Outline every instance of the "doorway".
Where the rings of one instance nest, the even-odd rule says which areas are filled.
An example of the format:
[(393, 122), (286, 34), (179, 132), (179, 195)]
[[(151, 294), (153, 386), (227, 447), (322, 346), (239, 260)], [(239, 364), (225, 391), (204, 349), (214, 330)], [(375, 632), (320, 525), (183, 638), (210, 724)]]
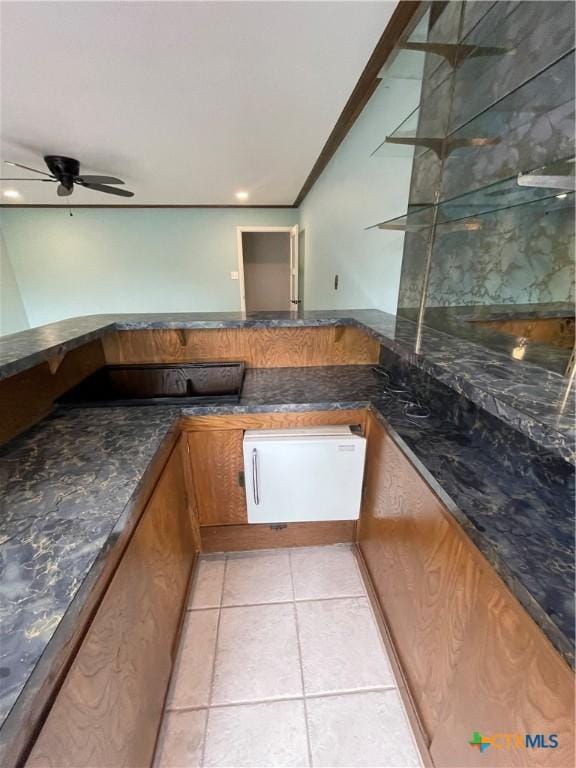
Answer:
[(237, 234), (241, 309), (246, 312), (267, 311), (295, 311), (299, 306), (298, 276), (298, 225), (291, 227), (237, 227)]

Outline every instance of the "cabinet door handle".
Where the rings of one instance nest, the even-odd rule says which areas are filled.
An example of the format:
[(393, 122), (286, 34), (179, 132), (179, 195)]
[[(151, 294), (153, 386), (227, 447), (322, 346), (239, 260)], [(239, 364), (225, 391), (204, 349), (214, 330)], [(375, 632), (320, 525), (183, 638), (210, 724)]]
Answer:
[(260, 501), (259, 487), (258, 468), (258, 455), (257, 450), (255, 447), (252, 452), (252, 469), (253, 491), (253, 497), (255, 505), (259, 505)]

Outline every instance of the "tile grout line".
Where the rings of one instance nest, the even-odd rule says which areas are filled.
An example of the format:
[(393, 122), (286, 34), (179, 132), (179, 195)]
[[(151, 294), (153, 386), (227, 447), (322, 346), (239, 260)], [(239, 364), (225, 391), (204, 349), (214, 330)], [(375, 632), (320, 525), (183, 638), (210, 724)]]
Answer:
[(357, 576), (362, 587), (363, 592), (363, 596), (367, 598), (370, 603), (368, 589), (364, 579), (364, 577), (359, 564), (358, 557), (357, 549), (353, 548), (351, 551), (352, 556)]
[[(398, 691), (397, 685), (383, 685), (367, 688), (345, 689), (334, 691), (314, 693), (309, 693), (304, 696), (280, 696), (271, 698), (263, 699), (241, 700), (210, 705), (210, 709), (218, 709), (283, 702), (320, 699), (371, 693), (381, 693), (389, 691)], [(192, 706), (175, 708), (167, 708), (167, 711), (174, 712), (197, 711), (208, 709), (205, 705)]]
[(381, 631), (374, 607), (371, 600), (367, 584), (359, 564), (359, 555), (357, 550), (354, 554), (354, 559), (357, 570), (359, 574), (362, 585), (364, 589), (371, 617), (375, 625), (382, 649), (392, 673), (392, 676), (396, 684), (395, 687), (399, 690), (401, 686), (398, 683), (393, 667), (388, 650)]
[[(287, 548), (289, 572), (292, 596), (291, 600), (277, 600), (269, 602), (249, 602), (230, 605), (225, 605), (225, 587), (230, 557), (225, 556), (220, 598), (218, 605), (186, 609), (192, 612), (200, 610), (218, 610), (213, 662), (211, 671), (207, 705), (176, 708), (165, 707), (167, 712), (191, 712), (205, 710), (206, 714), (204, 722), (200, 765), (204, 766), (206, 761), (207, 739), (211, 710), (272, 703), (277, 702), (302, 701), (305, 717), (305, 724), (309, 765), (313, 766), (308, 705), (308, 700), (374, 693), (383, 693), (389, 691), (398, 691), (397, 679), (390, 685), (379, 685), (366, 688), (359, 688), (307, 694), (305, 688), (301, 639), (297, 607), (298, 603), (325, 602), (340, 600), (355, 600), (368, 601), (372, 621), (378, 626), (369, 598), (368, 591), (356, 557), (354, 557), (354, 564), (358, 574), (362, 591), (361, 594), (339, 595), (328, 597), (310, 597), (297, 600), (295, 588), (294, 567), (291, 548)], [(292, 603), (295, 625), (302, 690), (302, 696), (280, 696), (272, 698), (214, 703), (215, 676), (219, 637), (223, 608), (241, 608), (254, 606), (285, 605)], [(408, 724), (408, 730), (414, 743), (414, 735)], [(275, 553), (280, 553), (284, 548), (270, 550)], [(383, 648), (386, 659), (390, 662), (387, 651)], [(406, 713), (403, 707), (405, 721)]]
[(292, 603), (295, 621), (296, 636), (297, 640), (299, 662), (303, 699), (303, 704), (305, 719), (305, 726), (309, 766), (312, 768), (313, 763), (309, 727), (305, 685), (303, 667), (302, 651), (301, 647), (295, 590), (292, 561), (292, 553), (290, 549), (288, 552), (289, 568), (293, 599)]
[(216, 665), (220, 627), (222, 612), (222, 607), (228, 563), (227, 555), (224, 562), (224, 572), (222, 582), (220, 600), (218, 611), (218, 616), (214, 648), (214, 655), (212, 667), (208, 700), (208, 704), (206, 708), (206, 717), (204, 727), (203, 741), (200, 765), (204, 767), (205, 759), (206, 745), (209, 719), (210, 715), (210, 711), (212, 704)]
[(340, 600), (363, 599), (368, 599), (366, 593), (362, 592), (357, 594), (341, 595), (326, 597), (313, 597), (285, 600), (278, 600), (263, 602), (257, 602), (239, 603), (217, 606), (202, 606), (194, 608), (188, 608), (187, 611), (192, 612), (204, 610), (223, 608), (222, 609), (258, 606), (277, 605), (286, 605), (292, 603), (325, 602)]

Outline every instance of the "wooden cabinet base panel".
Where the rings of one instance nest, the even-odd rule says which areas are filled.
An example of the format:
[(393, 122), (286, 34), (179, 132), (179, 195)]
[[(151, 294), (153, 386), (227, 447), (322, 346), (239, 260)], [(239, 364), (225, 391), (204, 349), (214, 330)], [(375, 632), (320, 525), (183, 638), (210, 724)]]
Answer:
[(285, 547), (316, 546), (354, 542), (356, 521), (323, 521), (321, 522), (291, 523), (283, 527), (277, 528), (267, 525), (258, 524), (211, 526), (201, 528), (202, 551), (208, 553)]
[(374, 614), (395, 678), (422, 761), (425, 768), (435, 768), (429, 749), (429, 741), (419, 716), (418, 711), (408, 685), (401, 665), (384, 615), (373, 583), (361, 550), (356, 543), (354, 550), (359, 568)]
[(270, 328), (241, 328), (154, 330), (127, 330), (108, 334), (104, 340), (106, 360), (110, 363), (132, 363), (232, 361), (241, 360), (249, 367), (287, 367), (370, 364), (378, 361), (380, 348), (377, 340), (358, 328), (351, 326), (330, 326), (324, 327)]
[[(358, 527), (359, 545), (392, 643), (429, 746), (429, 754), (436, 768), (473, 768), (484, 765), (494, 768), (563, 768), (574, 765), (574, 674), (502, 581), (376, 418), (368, 417), (368, 447), (365, 497)], [(483, 756), (470, 742), (476, 732), (493, 741)], [(525, 735), (546, 737), (546, 748), (526, 748)], [(558, 748), (550, 748), (550, 734), (557, 735)], [(509, 735), (513, 741), (511, 749), (505, 745)]]

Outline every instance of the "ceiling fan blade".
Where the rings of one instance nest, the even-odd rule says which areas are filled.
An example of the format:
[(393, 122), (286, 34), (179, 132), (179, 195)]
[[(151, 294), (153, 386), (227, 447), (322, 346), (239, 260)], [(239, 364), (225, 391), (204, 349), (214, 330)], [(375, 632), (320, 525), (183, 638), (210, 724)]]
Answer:
[(124, 181), (115, 177), (109, 176), (87, 175), (82, 175), (74, 178), (74, 182), (80, 184), (89, 183), (112, 184), (124, 184)]
[(134, 193), (127, 190), (122, 189), (118, 189), (114, 187), (110, 187), (102, 184), (94, 183), (85, 183), (81, 185), (89, 189), (119, 196), (130, 197), (134, 196)]
[(2, 177), (4, 178), (0, 178), (0, 181), (24, 181), (47, 182), (52, 182), (56, 181), (56, 179), (52, 179), (24, 178), (26, 177), (19, 178), (13, 177), (15, 178), (6, 178)]
[(62, 184), (59, 184), (58, 188), (57, 189), (57, 195), (62, 197), (71, 195), (72, 193), (72, 188), (68, 188)]
[(30, 171), (54, 178), (53, 175), (27, 166), (19, 163), (15, 163), (10, 161), (3, 161), (10, 166), (22, 168)]

